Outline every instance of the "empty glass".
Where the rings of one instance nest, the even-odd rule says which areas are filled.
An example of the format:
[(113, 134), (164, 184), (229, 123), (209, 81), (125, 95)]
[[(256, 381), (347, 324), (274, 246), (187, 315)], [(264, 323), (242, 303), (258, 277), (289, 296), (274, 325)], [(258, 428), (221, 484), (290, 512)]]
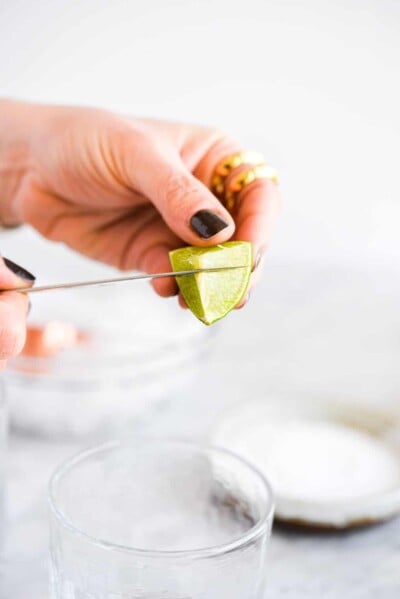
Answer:
[(264, 598), (266, 572), (266, 552), (273, 516), (273, 501), (270, 487), (262, 475), (244, 460), (223, 449), (198, 447), (184, 442), (167, 441), (147, 442), (136, 444), (109, 443), (82, 453), (67, 462), (52, 477), (49, 493), (51, 528), (51, 586), (54, 599), (258, 599)]

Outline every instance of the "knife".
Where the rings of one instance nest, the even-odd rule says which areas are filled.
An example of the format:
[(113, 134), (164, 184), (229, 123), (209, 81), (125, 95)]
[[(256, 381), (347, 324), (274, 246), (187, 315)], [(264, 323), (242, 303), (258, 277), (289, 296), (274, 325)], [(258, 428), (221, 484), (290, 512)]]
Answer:
[(172, 277), (176, 277), (192, 275), (202, 273), (209, 273), (246, 268), (249, 266), (239, 265), (240, 266), (219, 267), (189, 270), (140, 275), (134, 275), (112, 278), (64, 283), (60, 283), (34, 287), (25, 287), (9, 289), (1, 289), (0, 292), (9, 291), (16, 291), (30, 294), (34, 293), (57, 290), (94, 286), (99, 286), (123, 282)]

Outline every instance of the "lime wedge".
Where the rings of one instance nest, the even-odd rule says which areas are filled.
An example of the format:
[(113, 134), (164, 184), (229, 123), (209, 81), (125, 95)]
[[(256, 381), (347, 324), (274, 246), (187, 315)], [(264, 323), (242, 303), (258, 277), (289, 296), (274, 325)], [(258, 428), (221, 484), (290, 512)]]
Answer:
[(248, 242), (231, 241), (210, 248), (186, 247), (172, 251), (169, 254), (173, 271), (205, 269), (227, 267), (243, 267), (230, 270), (223, 270), (212, 272), (205, 272), (177, 277), (177, 282), (183, 297), (193, 314), (205, 324), (210, 325), (226, 316), (238, 304), (245, 294), (248, 287), (252, 265), (252, 245)]

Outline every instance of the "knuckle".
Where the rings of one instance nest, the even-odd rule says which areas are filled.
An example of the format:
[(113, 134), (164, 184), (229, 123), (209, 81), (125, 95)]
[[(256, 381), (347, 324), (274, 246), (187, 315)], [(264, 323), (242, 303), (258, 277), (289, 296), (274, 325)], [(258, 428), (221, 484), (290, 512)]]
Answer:
[(165, 209), (167, 214), (173, 213), (174, 214), (182, 212), (183, 214), (187, 209), (188, 205), (193, 202), (193, 196), (198, 193), (198, 186), (194, 180), (193, 180), (185, 174), (181, 173), (178, 174), (174, 173), (170, 173), (166, 181), (164, 191), (165, 203), (166, 201)]
[(226, 157), (239, 151), (241, 146), (237, 141), (225, 133), (217, 129), (207, 130), (207, 148), (202, 158), (201, 158), (194, 171), (197, 177), (208, 185), (210, 184), (211, 178), (215, 167)]
[(210, 152), (218, 159), (220, 159), (233, 152), (237, 152), (240, 147), (239, 143), (233, 138), (227, 134), (218, 130), (214, 130), (214, 140), (210, 148)]
[(208, 143), (211, 146), (223, 139), (228, 138), (225, 132), (216, 127), (210, 126), (195, 126), (192, 130), (193, 138), (197, 141), (203, 142), (203, 144), (206, 139)]
[(110, 130), (110, 134), (111, 142), (117, 142), (123, 151), (128, 150), (134, 153), (135, 156), (149, 146), (151, 142), (147, 132), (139, 128), (135, 127), (129, 122), (119, 120), (114, 122)]

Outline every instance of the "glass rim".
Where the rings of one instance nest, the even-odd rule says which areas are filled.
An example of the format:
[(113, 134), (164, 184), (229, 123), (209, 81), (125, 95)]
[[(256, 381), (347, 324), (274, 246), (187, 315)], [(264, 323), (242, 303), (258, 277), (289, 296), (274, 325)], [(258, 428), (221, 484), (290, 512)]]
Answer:
[(156, 558), (208, 558), (232, 552), (245, 546), (250, 542), (259, 537), (273, 519), (275, 505), (272, 487), (266, 477), (246, 459), (227, 449), (210, 444), (198, 444), (183, 440), (167, 438), (155, 440), (150, 438), (145, 438), (142, 442), (158, 445), (174, 445), (193, 449), (205, 453), (210, 453), (229, 456), (233, 458), (256, 476), (263, 486), (266, 492), (266, 498), (265, 509), (252, 527), (243, 534), (227, 542), (212, 546), (193, 549), (166, 550), (148, 549), (115, 543), (99, 538), (86, 532), (74, 524), (57, 505), (56, 494), (57, 485), (61, 479), (71, 471), (73, 467), (91, 457), (117, 448), (134, 447), (134, 443), (119, 441), (109, 441), (79, 452), (66, 460), (55, 470), (49, 481), (47, 498), (50, 511), (60, 525), (71, 533), (82, 538), (85, 542), (106, 550), (126, 553), (143, 557)]

